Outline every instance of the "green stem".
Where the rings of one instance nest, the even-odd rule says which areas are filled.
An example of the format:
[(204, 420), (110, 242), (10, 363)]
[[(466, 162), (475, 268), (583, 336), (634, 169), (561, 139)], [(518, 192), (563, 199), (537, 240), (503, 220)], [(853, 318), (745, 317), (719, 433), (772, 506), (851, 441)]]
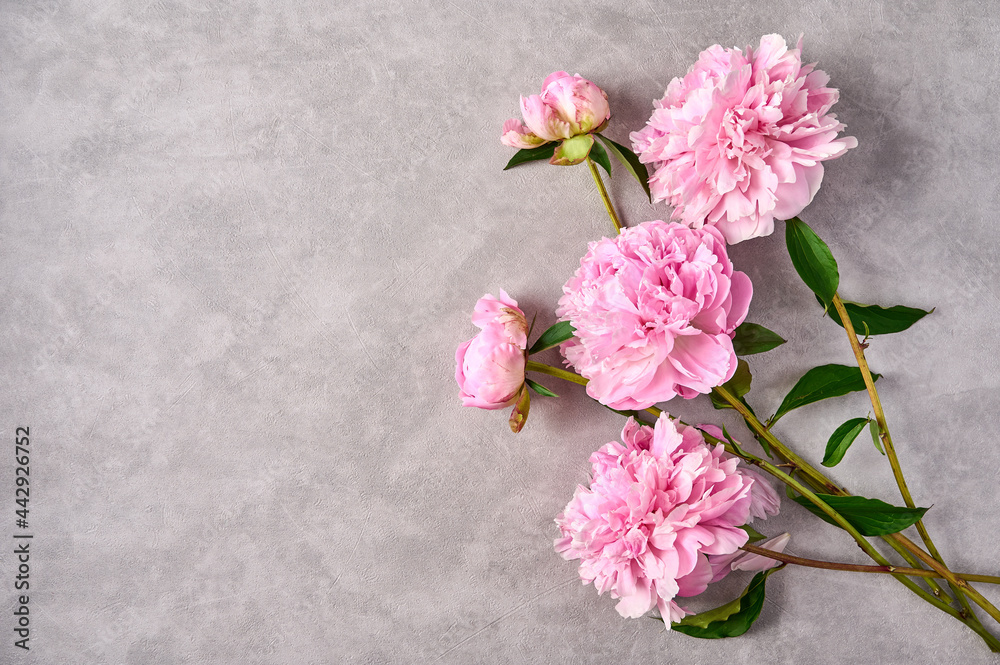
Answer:
[(725, 401), (739, 413), (753, 432), (767, 443), (782, 459), (791, 464), (809, 480), (811, 485), (827, 494), (847, 494), (844, 490), (836, 485), (821, 472), (792, 451), (769, 431), (743, 403), (722, 385), (713, 389), (714, 393)]
[[(911, 508), (916, 507), (907, 485), (891, 438), (882, 406), (863, 350), (858, 340), (850, 318), (838, 293), (833, 296), (833, 304), (840, 318), (859, 366), (873, 408), (876, 421), (880, 431), (880, 436), (897, 485), (901, 495), (906, 505)], [(929, 549), (934, 549), (932, 544), (928, 543), (929, 537), (921, 521), (917, 521), (918, 529), (922, 538)]]
[[(881, 566), (891, 567), (890, 563), (845, 519), (804, 485), (769, 462), (736, 449), (727, 442), (726, 449), (747, 461), (758, 466), (788, 485), (808, 499), (842, 528), (854, 537), (861, 549)], [(955, 609), (935, 595), (923, 589), (912, 580), (901, 573), (889, 573), (913, 592), (935, 607), (959, 620), (980, 636), (994, 652), (1000, 652), (1000, 642), (983, 628), (974, 615), (968, 615)], [(526, 371), (535, 371), (585, 386), (589, 381), (576, 373), (529, 360), (526, 366)], [(932, 558), (898, 533), (884, 539), (898, 551), (910, 550), (922, 560)], [(971, 591), (990, 607), (989, 603), (963, 581), (935, 561), (934, 570), (950, 581), (954, 581), (967, 592)], [(730, 402), (740, 412), (755, 431), (763, 428), (762, 424), (737, 401), (728, 391), (722, 390), (723, 396), (728, 395)], [(802, 461), (803, 465), (813, 470), (822, 485), (834, 487), (837, 494), (847, 494), (846, 490), (838, 488), (821, 473)], [(779, 451), (785, 451), (793, 459), (801, 459), (768, 432), (769, 443)], [(655, 407), (650, 407), (647, 411), (657, 416), (662, 412)], [(911, 562), (912, 556), (906, 559)]]
[[(884, 412), (863, 348), (859, 342), (850, 317), (839, 294), (835, 294), (832, 302), (839, 316), (860, 369), (873, 409), (881, 440), (895, 480), (906, 507), (914, 508), (915, 504), (904, 477), (886, 420)], [(933, 542), (922, 520), (918, 520), (915, 526), (930, 555), (943, 565), (943, 559)], [(962, 590), (949, 581), (949, 586), (966, 613), (975, 618), (975, 616)]]
[(932, 569), (940, 573), (950, 583), (961, 589), (966, 596), (977, 604), (1000, 624), (1000, 610), (966, 582), (930, 555), (926, 553), (901, 533), (896, 533), (888, 536), (903, 545), (913, 553)]
[[(891, 567), (889, 561), (869, 543), (857, 529), (839, 513), (827, 504), (808, 487), (769, 462), (727, 444), (726, 449), (750, 464), (756, 465), (798, 492), (849, 534), (853, 537), (861, 549), (878, 564), (885, 567)], [(889, 573), (912, 591), (929, 603), (964, 622), (967, 620), (956, 610), (936, 596), (925, 590), (903, 574)]]
[[(835, 484), (820, 471), (793, 452), (780, 440), (737, 398), (725, 388), (721, 386), (712, 390), (720, 397), (738, 411), (751, 430), (766, 441), (773, 451), (786, 461), (794, 465), (799, 472), (803, 474), (813, 487), (827, 494), (846, 496), (850, 493)], [(894, 549), (913, 567), (920, 567), (917, 559), (902, 545), (889, 539), (884, 539)], [(928, 579), (927, 584), (932, 590), (935, 596), (951, 599), (943, 590), (936, 580)]]
[(596, 184), (608, 214), (614, 226), (617, 233), (621, 233), (622, 226), (611, 202), (608, 194), (595, 164), (591, 158), (587, 156), (586, 161), (592, 176)]
[(526, 371), (533, 371), (555, 377), (581, 385), (586, 386), (589, 380), (575, 373), (534, 361), (528, 360), (526, 364)]

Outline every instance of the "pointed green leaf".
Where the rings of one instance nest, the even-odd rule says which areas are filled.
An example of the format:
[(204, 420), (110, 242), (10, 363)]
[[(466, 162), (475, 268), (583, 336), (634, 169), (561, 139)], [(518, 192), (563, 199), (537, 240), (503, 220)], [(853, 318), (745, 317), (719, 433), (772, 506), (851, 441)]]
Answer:
[(812, 230), (809, 226), (796, 217), (786, 221), (786, 245), (793, 265), (805, 284), (829, 307), (839, 285), (839, 275), (837, 263), (828, 247)]
[[(811, 369), (800, 379), (786, 396), (770, 422), (772, 424), (789, 411), (814, 402), (867, 389), (859, 367), (830, 364)], [(877, 381), (881, 374), (872, 374), (873, 380)]]
[(843, 458), (846, 452), (862, 430), (869, 422), (869, 418), (854, 418), (844, 423), (836, 429), (828, 440), (822, 466), (832, 467), (838, 464)]
[(552, 391), (532, 380), (525, 377), (525, 383), (533, 390), (537, 393), (544, 396), (551, 397), (558, 397), (558, 395)]
[(755, 543), (760, 541), (766, 539), (766, 536), (758, 532), (754, 529), (748, 525), (744, 525), (740, 527), (743, 530), (748, 533), (750, 543)]
[[(749, 392), (751, 387), (752, 377), (748, 364), (745, 360), (739, 359), (736, 371), (731, 379), (722, 385), (722, 387), (746, 404), (742, 397)], [(730, 404), (720, 397), (714, 391), (709, 395), (713, 405), (716, 409), (722, 409), (733, 408)]]
[(645, 423), (639, 418), (640, 412), (633, 410), (623, 410), (615, 409), (609, 406), (601, 404), (603, 407), (613, 412), (626, 417), (631, 417), (635, 419), (638, 423), (645, 425)]
[(733, 601), (713, 610), (685, 617), (681, 621), (671, 624), (671, 629), (693, 637), (704, 639), (716, 639), (743, 635), (759, 617), (765, 597), (765, 581), (770, 575), (780, 569), (779, 567), (755, 575), (742, 595)]
[[(871, 537), (893, 534), (903, 530), (920, 520), (928, 508), (913, 508), (893, 506), (877, 499), (870, 499), (858, 496), (840, 496), (817, 494), (818, 497), (839, 513), (863, 535)], [(804, 497), (794, 497), (795, 501), (826, 522), (837, 525), (832, 519)]]
[(599, 142), (595, 142), (592, 147), (590, 152), (590, 156), (593, 161), (603, 167), (610, 179), (611, 175), (611, 163), (607, 153)]
[(503, 170), (508, 170), (523, 163), (540, 160), (549, 160), (553, 155), (557, 146), (556, 142), (550, 142), (535, 148), (525, 149), (520, 149), (510, 160)]
[[(922, 318), (935, 310), (926, 311), (921, 309), (903, 306), (894, 306), (886, 308), (875, 305), (866, 305), (850, 302), (843, 302), (856, 333), (866, 332), (865, 336), (896, 333), (907, 329)], [(843, 327), (839, 314), (835, 309), (831, 308), (827, 311), (834, 322)]]
[(871, 419), (869, 423), (869, 431), (875, 448), (884, 456), (886, 455), (881, 442), (880, 433), (880, 427), (875, 419)]
[(553, 347), (557, 346), (573, 337), (575, 330), (569, 321), (560, 321), (548, 328), (536, 341), (529, 350), (529, 355), (538, 353)]
[(731, 436), (726, 429), (724, 425), (722, 428), (723, 435), (724, 437), (738, 455), (744, 458), (749, 456)]
[(609, 139), (598, 133), (596, 135), (604, 144), (608, 151), (618, 159), (641, 185), (651, 203), (651, 194), (648, 182), (648, 173), (646, 167), (640, 161), (637, 155), (628, 148)]
[(733, 340), (734, 351), (739, 356), (751, 355), (766, 352), (786, 342), (783, 338), (763, 326), (753, 323), (745, 322), (736, 328)]

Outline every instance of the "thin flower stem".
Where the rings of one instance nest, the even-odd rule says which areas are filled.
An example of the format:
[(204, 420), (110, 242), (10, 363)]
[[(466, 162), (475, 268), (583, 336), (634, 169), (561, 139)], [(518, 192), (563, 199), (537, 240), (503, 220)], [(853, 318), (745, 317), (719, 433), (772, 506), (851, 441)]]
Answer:
[(585, 386), (589, 380), (575, 373), (534, 361), (528, 360), (526, 364), (526, 371), (533, 371), (551, 376)]
[(943, 578), (960, 589), (970, 599), (978, 605), (1000, 624), (1000, 610), (991, 603), (963, 579), (948, 569), (940, 562), (927, 553), (901, 533), (896, 533), (888, 536), (901, 544), (912, 552), (932, 569), (940, 573)]
[(603, 201), (604, 205), (617, 233), (621, 233), (622, 226), (617, 215), (595, 164), (591, 158), (587, 156), (586, 161), (592, 176), (596, 184)]
[[(725, 388), (721, 386), (713, 389), (716, 394), (738, 411), (752, 431), (765, 440), (774, 452), (780, 457), (795, 465), (815, 489), (827, 494), (846, 496), (850, 494), (846, 489), (838, 486), (821, 472), (793, 452), (780, 440), (738, 399)], [(919, 567), (919, 563), (913, 554), (897, 542), (885, 538), (888, 544), (892, 547), (913, 567)], [(928, 579), (927, 583), (936, 596), (951, 600), (935, 579)]]
[[(891, 567), (890, 563), (845, 519), (804, 485), (771, 463), (741, 451), (737, 451), (728, 443), (726, 449), (749, 462), (759, 466), (803, 495), (855, 538), (861, 548), (874, 560), (882, 566)], [(993, 652), (1000, 652), (1000, 642), (983, 628), (973, 615), (969, 615), (956, 610), (937, 596), (926, 591), (903, 573), (889, 573), (916, 594), (935, 607), (956, 618), (982, 637)], [(576, 373), (529, 360), (526, 366), (526, 371), (535, 371), (585, 386), (589, 381)], [(910, 550), (921, 560), (933, 558), (900, 534), (894, 534), (886, 539), (889, 544), (902, 551)], [(986, 605), (992, 606), (966, 583), (935, 561), (937, 568), (932, 567), (946, 579), (953, 580), (965, 589), (974, 593), (976, 602), (989, 611)], [(659, 417), (661, 411), (654, 406), (645, 410)], [(773, 442), (787, 452), (787, 447), (772, 435)], [(833, 485), (823, 474), (816, 471), (823, 483)], [(749, 414), (753, 422), (762, 426), (753, 415)], [(838, 489), (837, 494), (846, 494), (846, 490)], [(919, 576), (932, 579), (921, 572)], [(894, 540), (897, 535), (902, 541)]]
[[(781, 552), (777, 552), (748, 543), (740, 549), (782, 562), (803, 566), (822, 569), (847, 571), (851, 572), (885, 574), (902, 574), (910, 576), (927, 577), (943, 577), (939, 572), (920, 568), (912, 568), (896, 566), (877, 566), (824, 561), (800, 557)], [(967, 581), (974, 581), (993, 584), (1000, 584), (1000, 577), (994, 576), (957, 573), (955, 574)]]
[(835, 484), (821, 472), (792, 451), (769, 431), (744, 404), (724, 387), (720, 386), (713, 389), (714, 393), (733, 407), (744, 419), (752, 431), (759, 437), (765, 440), (772, 450), (787, 462), (795, 465), (796, 469), (806, 477), (814, 487), (828, 494), (845, 494), (846, 492)]
[[(852, 321), (840, 296), (835, 293), (832, 302), (839, 316), (860, 369), (873, 409), (881, 440), (895, 480), (906, 507), (914, 508), (915, 504), (904, 477), (886, 420), (884, 412), (863, 348), (859, 342)], [(922, 520), (918, 520), (915, 526), (930, 555), (944, 565), (944, 560), (935, 546)], [(961, 589), (949, 580), (949, 586), (965, 611), (975, 617)]]
[[(859, 342), (850, 317), (839, 294), (835, 294), (833, 298), (833, 304), (840, 318), (859, 366), (873, 409), (881, 440), (901, 495), (907, 507), (914, 508), (915, 504), (903, 475), (887, 424), (883, 409), (863, 350)], [(928, 543), (929, 537), (921, 522), (917, 521), (918, 530), (922, 538), (929, 549), (934, 549), (932, 544)]]
[[(768, 461), (737, 449), (727, 442), (726, 449), (750, 464), (758, 466), (802, 495), (853, 537), (864, 552), (878, 564), (887, 567), (892, 566), (843, 516), (823, 501), (807, 487)], [(969, 623), (966, 617), (935, 595), (925, 590), (904, 574), (890, 573), (905, 586), (932, 605), (960, 620), (978, 633), (975, 626)]]

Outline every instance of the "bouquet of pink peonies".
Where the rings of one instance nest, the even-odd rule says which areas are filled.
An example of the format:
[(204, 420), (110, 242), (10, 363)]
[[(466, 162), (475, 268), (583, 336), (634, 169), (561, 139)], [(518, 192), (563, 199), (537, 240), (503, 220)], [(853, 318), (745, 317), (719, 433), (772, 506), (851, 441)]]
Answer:
[[(530, 372), (585, 385), (587, 395), (626, 418), (619, 441), (608, 442), (591, 455), (590, 487), (580, 486), (556, 521), (555, 549), (566, 559), (578, 560), (581, 579), (618, 600), (616, 608), (623, 617), (655, 616), (669, 629), (704, 639), (744, 634), (760, 614), (768, 576), (789, 564), (893, 576), (911, 591), (976, 632), (993, 652), (1000, 652), (1000, 640), (984, 627), (975, 608), (1000, 623), (1000, 612), (970, 583), (1000, 584), (1000, 577), (953, 572), (941, 557), (907, 488), (865, 352), (870, 337), (904, 331), (930, 312), (921, 309), (858, 304), (840, 298), (838, 265), (829, 247), (798, 216), (813, 199), (823, 179), (823, 163), (858, 145), (830, 110), (839, 97), (825, 73), (801, 62), (801, 43), (790, 49), (779, 35), (768, 35), (744, 51), (711, 46), (684, 77), (672, 80), (645, 127), (630, 134), (632, 149), (602, 135), (612, 116), (607, 96), (594, 82), (559, 71), (546, 78), (540, 94), (521, 99), (522, 119), (504, 122), (501, 142), (519, 150), (505, 168), (545, 159), (556, 165), (587, 164), (616, 233), (591, 243), (554, 310), (559, 321), (529, 345), (531, 326), (516, 301), (503, 291), (480, 299), (471, 320), (482, 332), (457, 348), (456, 373), (463, 405), (489, 409), (513, 407), (508, 423), (515, 434), (525, 427), (533, 394), (556, 398), (554, 392), (525, 375)], [(745, 356), (770, 351), (785, 342), (778, 334), (745, 319), (754, 289), (748, 277), (733, 266), (726, 245), (773, 233), (776, 219), (783, 221), (788, 252), (796, 271), (834, 322), (844, 330), (857, 365), (821, 365), (804, 373), (769, 416), (759, 416), (746, 400), (752, 380)], [(771, 426), (791, 410), (858, 391), (869, 393), (872, 415), (850, 419), (830, 434), (821, 467), (835, 467), (865, 429), (890, 464), (903, 506), (852, 494), (774, 435)], [(780, 481), (788, 498), (853, 538), (874, 564), (853, 564), (807, 559), (786, 553), (789, 533), (767, 538), (759, 521), (777, 514), (781, 501), (771, 482)], [(672, 205), (671, 218), (623, 226), (596, 167), (612, 172), (612, 156), (642, 187), (650, 201)], [(687, 424), (656, 406), (673, 398), (691, 399), (707, 394), (716, 408), (736, 410), (764, 453), (754, 454), (722, 427)], [(723, 606), (694, 615), (680, 603), (736, 570), (756, 572), (742, 595)], [(531, 356), (558, 346), (567, 368), (538, 363)], [(868, 539), (881, 538), (902, 560), (897, 566), (872, 546)], [(919, 544), (902, 533), (911, 527), (919, 534)]]

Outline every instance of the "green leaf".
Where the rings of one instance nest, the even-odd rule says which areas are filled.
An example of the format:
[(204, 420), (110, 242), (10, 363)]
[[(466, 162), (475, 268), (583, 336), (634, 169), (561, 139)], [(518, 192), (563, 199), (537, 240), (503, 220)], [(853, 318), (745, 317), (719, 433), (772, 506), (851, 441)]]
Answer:
[(611, 176), (611, 163), (607, 153), (599, 142), (595, 142), (592, 147), (590, 152), (590, 156), (593, 161), (602, 166), (610, 178)]
[(731, 436), (723, 425), (722, 427), (723, 436), (732, 447), (737, 454), (744, 458), (748, 457), (748, 453), (745, 452), (740, 446)]
[[(887, 535), (899, 532), (919, 521), (929, 508), (913, 508), (893, 506), (877, 499), (870, 499), (858, 496), (841, 496), (817, 494), (818, 497), (839, 513), (863, 535), (868, 537)], [(826, 522), (837, 525), (832, 519), (804, 497), (794, 497), (795, 501)]]
[(575, 330), (569, 321), (560, 321), (548, 328), (536, 341), (529, 350), (529, 355), (538, 353), (545, 350), (557, 346), (573, 337)]
[(647, 424), (642, 421), (639, 416), (639, 412), (635, 410), (621, 410), (615, 409), (609, 406), (602, 404), (603, 407), (613, 412), (625, 417), (631, 417), (635, 419), (638, 423), (643, 425)]
[(875, 448), (884, 456), (886, 455), (881, 443), (880, 434), (880, 427), (875, 419), (871, 419), (869, 423), (869, 431)]
[(537, 393), (544, 396), (551, 397), (558, 397), (558, 395), (552, 391), (532, 380), (525, 377), (525, 383), (533, 390)]
[(672, 624), (671, 629), (693, 637), (705, 639), (715, 639), (738, 636), (744, 634), (758, 618), (762, 608), (765, 596), (765, 581), (771, 574), (780, 569), (780, 567), (756, 574), (740, 597), (718, 608), (697, 614), (684, 617), (681, 621)]
[(744, 525), (740, 527), (743, 530), (749, 534), (749, 543), (755, 543), (760, 541), (766, 539), (766, 536), (758, 532), (754, 529), (748, 525)]
[(839, 276), (837, 263), (828, 247), (812, 230), (809, 226), (796, 217), (786, 221), (786, 245), (793, 265), (805, 284), (819, 297), (826, 306), (830, 305), (839, 285)]
[(525, 149), (520, 149), (510, 160), (503, 170), (508, 170), (523, 163), (540, 160), (549, 160), (553, 155), (557, 146), (556, 142), (550, 142), (535, 148)]
[[(867, 327), (867, 331), (865, 336), (896, 333), (907, 329), (922, 318), (935, 310), (926, 311), (921, 309), (903, 306), (894, 306), (887, 308), (875, 305), (866, 305), (850, 302), (844, 302), (845, 308), (856, 332), (860, 334)], [(843, 327), (839, 314), (835, 309), (831, 308), (827, 311), (834, 322)]]
[[(751, 387), (752, 377), (748, 364), (745, 360), (739, 359), (737, 368), (732, 378), (721, 386), (736, 397), (746, 405), (743, 396), (749, 392)], [(730, 404), (723, 399), (714, 392), (709, 394), (713, 405), (717, 409), (722, 409), (733, 408)]]
[(637, 155), (628, 148), (613, 141), (598, 133), (596, 135), (604, 144), (610, 153), (616, 157), (636, 179), (643, 188), (650, 202), (651, 202), (651, 194), (648, 182), (648, 173), (646, 167), (640, 161)]
[(743, 322), (735, 331), (733, 342), (734, 351), (739, 356), (751, 355), (766, 352), (786, 342), (783, 338), (772, 331), (758, 324)]
[[(814, 402), (867, 389), (859, 367), (830, 364), (811, 369), (803, 375), (787, 395), (770, 421), (771, 425), (789, 411)], [(872, 374), (873, 381), (877, 381), (881, 374)]]
[(828, 441), (822, 465), (828, 467), (832, 467), (838, 464), (843, 458), (846, 452), (860, 433), (870, 421), (868, 418), (854, 418), (844, 423), (836, 429)]

